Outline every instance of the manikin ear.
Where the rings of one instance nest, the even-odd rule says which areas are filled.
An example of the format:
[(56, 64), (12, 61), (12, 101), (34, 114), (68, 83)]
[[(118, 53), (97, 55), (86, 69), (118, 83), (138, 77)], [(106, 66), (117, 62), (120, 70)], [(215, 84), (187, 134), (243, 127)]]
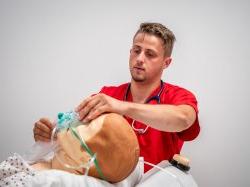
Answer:
[(172, 58), (170, 57), (165, 57), (164, 64), (164, 69), (165, 69), (171, 64), (172, 60)]

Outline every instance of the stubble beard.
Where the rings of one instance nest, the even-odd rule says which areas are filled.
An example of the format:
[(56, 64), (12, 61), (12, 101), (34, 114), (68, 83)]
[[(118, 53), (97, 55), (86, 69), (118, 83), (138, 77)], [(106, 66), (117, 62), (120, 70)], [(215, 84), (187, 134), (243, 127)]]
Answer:
[(144, 82), (146, 81), (146, 80), (145, 76), (142, 76), (133, 74), (133, 72), (131, 72), (131, 76), (133, 81), (137, 82), (141, 82), (139, 83)]
[(133, 77), (132, 75), (132, 79), (136, 82), (144, 82), (146, 80), (143, 78)]

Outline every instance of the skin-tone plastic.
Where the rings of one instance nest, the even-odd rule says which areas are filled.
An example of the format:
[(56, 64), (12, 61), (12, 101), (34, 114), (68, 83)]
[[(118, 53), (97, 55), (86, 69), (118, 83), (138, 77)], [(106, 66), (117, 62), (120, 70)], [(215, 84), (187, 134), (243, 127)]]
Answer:
[[(83, 124), (76, 127), (77, 132), (95, 155), (102, 173), (106, 180), (113, 183), (118, 182), (126, 178), (135, 168), (139, 158), (139, 154), (140, 150), (136, 135), (131, 127), (125, 119), (120, 115), (113, 113), (107, 113), (109, 114), (104, 114), (87, 124)], [(77, 174), (84, 175), (85, 171), (85, 168), (74, 169), (65, 167), (65, 164), (75, 166), (88, 162), (91, 157), (89, 155), (81, 146), (79, 140), (74, 136), (70, 130), (62, 130), (57, 135), (57, 143), (60, 145), (57, 153), (50, 163), (40, 163), (33, 165), (34, 168), (39, 169), (58, 169)], [(98, 178), (102, 178), (98, 172), (96, 167), (93, 163), (88, 172), (88, 175)], [(59, 157), (64, 163), (61, 162), (56, 158)]]

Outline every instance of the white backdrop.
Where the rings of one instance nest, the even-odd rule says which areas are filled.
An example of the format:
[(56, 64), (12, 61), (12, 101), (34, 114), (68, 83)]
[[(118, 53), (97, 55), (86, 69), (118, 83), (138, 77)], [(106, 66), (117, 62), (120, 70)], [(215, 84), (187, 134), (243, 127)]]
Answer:
[(160, 22), (166, 25), (175, 33), (177, 40), (173, 55), (173, 62), (164, 74), (163, 80), (188, 88), (195, 93), (199, 102), (201, 131), (200, 135), (195, 141), (186, 143), (182, 152), (191, 159), (191, 172), (199, 186), (205, 187), (218, 186), (250, 186), (249, 170), (250, 166), (249, 125), (249, 113), (250, 96), (249, 81), (250, 67), (249, 63), (250, 55), (249, 45), (250, 41), (250, 1), (197, 1), (193, 0), (187, 1), (158, 1), (154, 0), (148, 1), (65, 1), (45, 0), (41, 1), (27, 0), (0, 0), (0, 136), (0, 162), (14, 152), (21, 153), (33, 144), (32, 130), (34, 122), (45, 115), (54, 120), (58, 112), (71, 110), (84, 98), (89, 95), (98, 92), (103, 85), (114, 85), (129, 81), (128, 60), (132, 38), (140, 23), (146, 21)]

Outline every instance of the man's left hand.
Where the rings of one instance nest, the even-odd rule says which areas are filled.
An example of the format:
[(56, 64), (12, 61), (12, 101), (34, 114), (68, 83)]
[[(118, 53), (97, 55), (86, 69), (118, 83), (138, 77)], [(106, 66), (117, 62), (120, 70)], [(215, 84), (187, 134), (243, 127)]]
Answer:
[(101, 93), (94, 95), (84, 100), (79, 104), (75, 111), (79, 113), (79, 120), (84, 122), (88, 122), (96, 118), (100, 115), (106, 112), (109, 112), (120, 113), (120, 112), (122, 101), (115, 99), (105, 94)]

